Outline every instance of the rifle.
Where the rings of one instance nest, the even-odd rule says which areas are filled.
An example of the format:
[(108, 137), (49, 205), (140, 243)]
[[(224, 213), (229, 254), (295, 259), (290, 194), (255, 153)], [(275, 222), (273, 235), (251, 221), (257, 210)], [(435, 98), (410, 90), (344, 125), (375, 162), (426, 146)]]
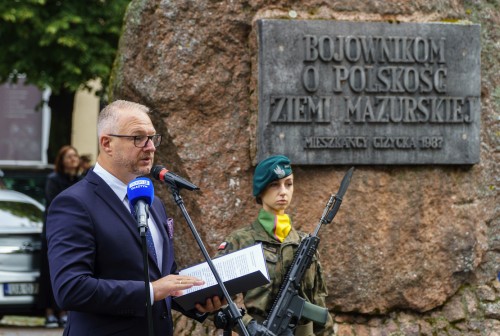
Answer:
[(319, 242), (318, 232), (323, 224), (329, 224), (336, 215), (349, 184), (355, 167), (351, 167), (345, 175), (342, 181), (337, 194), (330, 196), (321, 218), (314, 232), (303, 238), (296, 252), (292, 263), (289, 268), (284, 281), (281, 286), (276, 299), (268, 316), (262, 325), (265, 327), (257, 331), (256, 336), (294, 335), (289, 328), (296, 326), (301, 316), (323, 325), (326, 323), (328, 315), (328, 309), (312, 304), (299, 296), (300, 283), (306, 271), (310, 266), (317, 249)]

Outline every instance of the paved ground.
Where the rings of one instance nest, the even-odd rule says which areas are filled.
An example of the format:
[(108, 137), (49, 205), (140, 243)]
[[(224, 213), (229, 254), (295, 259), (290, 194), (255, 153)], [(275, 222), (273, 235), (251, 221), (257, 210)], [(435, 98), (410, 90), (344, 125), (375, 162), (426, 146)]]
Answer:
[(16, 315), (6, 315), (1, 317), (0, 322), (0, 336), (61, 336), (64, 330), (61, 328), (48, 329), (44, 327), (44, 317)]
[(63, 329), (47, 329), (43, 327), (32, 327), (28, 328), (20, 327), (0, 327), (0, 336), (61, 336), (63, 332)]

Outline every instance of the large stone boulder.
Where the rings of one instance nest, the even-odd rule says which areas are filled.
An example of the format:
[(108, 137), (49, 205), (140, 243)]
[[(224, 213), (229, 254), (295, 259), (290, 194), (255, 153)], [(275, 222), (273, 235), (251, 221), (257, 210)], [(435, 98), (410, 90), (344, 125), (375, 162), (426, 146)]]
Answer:
[[(156, 129), (166, 137), (157, 151), (157, 161), (201, 187), (199, 192), (181, 191), (187, 209), (209, 253), (213, 253), (226, 234), (253, 221), (258, 208), (251, 194), (252, 175), (255, 164), (255, 147), (258, 112), (257, 49), (255, 20), (260, 18), (319, 19), (360, 21), (423, 22), (462, 19), (482, 23), (483, 38), (482, 75), (482, 99), (480, 163), (470, 166), (357, 166), (339, 212), (333, 223), (320, 230), (322, 262), (328, 282), (328, 306), (333, 313), (378, 315), (396, 311), (423, 313), (443, 306), (466, 286), (490, 283), (498, 270), (500, 262), (500, 226), (498, 201), (499, 93), (498, 7), (484, 2), (441, 1), (315, 1), (181, 1), (133, 0), (128, 10), (115, 68), (111, 97), (133, 100), (151, 106)], [(310, 233), (317, 224), (329, 195), (336, 191), (348, 166), (294, 166), (296, 180), (294, 200), (290, 210), (296, 227)], [(176, 221), (176, 249), (179, 266), (184, 267), (202, 261), (202, 256), (183, 217), (165, 186), (156, 185), (156, 189), (167, 204)]]

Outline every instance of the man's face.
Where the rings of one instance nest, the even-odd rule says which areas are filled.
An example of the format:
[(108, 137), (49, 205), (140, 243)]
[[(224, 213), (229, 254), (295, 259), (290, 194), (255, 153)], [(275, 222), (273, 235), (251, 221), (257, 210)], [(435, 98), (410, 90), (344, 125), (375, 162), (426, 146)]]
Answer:
[(144, 113), (140, 113), (132, 111), (126, 111), (120, 117), (119, 121), (118, 134), (132, 137), (109, 137), (113, 168), (118, 178), (127, 183), (138, 176), (149, 174), (153, 163), (155, 148), (152, 141), (148, 140), (145, 147), (138, 147), (134, 144), (134, 140), (133, 136), (147, 136), (157, 134), (148, 115)]
[(261, 195), (262, 203), (264, 210), (272, 213), (279, 214), (284, 214), (285, 209), (288, 207), (292, 200), (293, 192), (293, 174), (286, 177), (272, 182), (268, 184), (264, 190)]

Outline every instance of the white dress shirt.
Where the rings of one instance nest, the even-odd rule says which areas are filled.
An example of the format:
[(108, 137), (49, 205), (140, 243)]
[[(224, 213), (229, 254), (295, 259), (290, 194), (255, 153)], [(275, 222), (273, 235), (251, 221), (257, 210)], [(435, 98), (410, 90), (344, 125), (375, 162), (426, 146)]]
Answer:
[[(131, 211), (128, 201), (126, 198), (127, 194), (127, 188), (128, 186), (107, 171), (101, 166), (97, 162), (93, 170), (93, 171), (105, 181), (122, 202), (127, 209)], [(162, 263), (163, 239), (152, 216), (150, 216), (148, 222), (148, 226), (152, 236), (155, 247), (157, 258), (158, 266), (161, 270)]]

